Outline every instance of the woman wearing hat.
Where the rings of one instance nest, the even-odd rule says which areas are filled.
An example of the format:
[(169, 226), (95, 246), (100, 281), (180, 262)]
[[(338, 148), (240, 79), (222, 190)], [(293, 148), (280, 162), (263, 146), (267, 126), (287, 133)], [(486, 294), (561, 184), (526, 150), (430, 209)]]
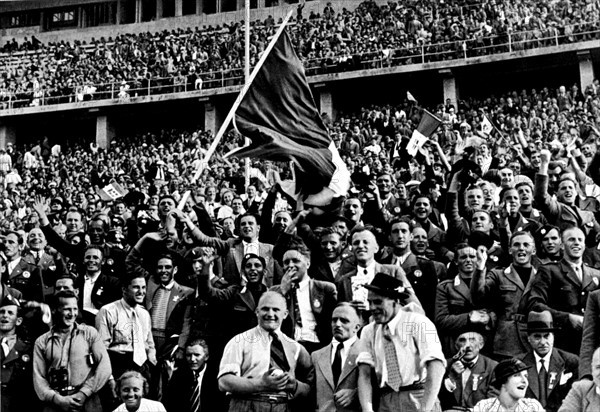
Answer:
[(494, 370), (494, 380), (490, 383), (500, 392), (497, 397), (482, 400), (475, 405), (474, 412), (544, 412), (544, 408), (537, 400), (524, 397), (528, 386), (527, 370), (531, 367), (516, 359), (508, 359), (499, 363)]

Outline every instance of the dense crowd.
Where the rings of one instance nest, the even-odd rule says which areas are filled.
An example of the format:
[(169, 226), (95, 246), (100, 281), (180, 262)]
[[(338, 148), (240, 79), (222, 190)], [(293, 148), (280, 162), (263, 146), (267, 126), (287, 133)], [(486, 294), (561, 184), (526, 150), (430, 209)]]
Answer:
[[(293, 41), (309, 75), (461, 58), (598, 39), (600, 25), (598, 1), (545, 2), (505, 0), (480, 3), (466, 2), (393, 2), (380, 6), (374, 2), (364, 1), (353, 10), (337, 10), (330, 4), (320, 13), (303, 14), (300, 6), (291, 27)], [(43, 44), (34, 37), (21, 43), (9, 40), (1, 49), (6, 53), (0, 59), (3, 69), (0, 78), (0, 100), (5, 108), (85, 101), (95, 99), (128, 99), (137, 95), (168, 93), (236, 85), (243, 83), (244, 23), (235, 22), (228, 25), (177, 29), (157, 33), (123, 34), (112, 37), (80, 41)], [(277, 27), (274, 19), (270, 17), (263, 21), (252, 21), (250, 63), (255, 64)], [(12, 54), (17, 51), (28, 51), (15, 60)]]
[(298, 211), (279, 186), (290, 174), (286, 164), (252, 163), (250, 185), (245, 184), (243, 162), (222, 155), (242, 143), (234, 132), (228, 134), (197, 182), (192, 179), (213, 137), (211, 132), (172, 130), (114, 139), (107, 151), (85, 143), (53, 144), (46, 138), (32, 146), (11, 145), (0, 150), (2, 251), (1, 255), (0, 338), (2, 361), (2, 410), (224, 411), (261, 410), (289, 411), (378, 410), (452, 410), (595, 411), (600, 405), (600, 335), (597, 322), (600, 305), (600, 171), (597, 151), (600, 140), (600, 84), (597, 80), (583, 91), (577, 85), (509, 93), (503, 96), (442, 103), (430, 109), (443, 123), (414, 157), (405, 156), (406, 145), (423, 112), (412, 99), (397, 105), (374, 106), (324, 121), (352, 175), (353, 185), (339, 212), (319, 215), (312, 209)]

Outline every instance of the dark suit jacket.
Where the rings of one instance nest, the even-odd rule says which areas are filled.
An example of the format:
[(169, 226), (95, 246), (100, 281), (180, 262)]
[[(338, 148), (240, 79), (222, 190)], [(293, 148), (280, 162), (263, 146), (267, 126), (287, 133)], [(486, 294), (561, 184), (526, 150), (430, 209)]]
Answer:
[(533, 269), (528, 285), (524, 285), (519, 275), (512, 265), (505, 269), (495, 269), (486, 273), (476, 270), (472, 280), (470, 289), (472, 301), (476, 308), (491, 308), (497, 316), (497, 326), (493, 344), (493, 353), (513, 357), (525, 353), (528, 347), (527, 338), (524, 328), (526, 319), (527, 299), (531, 289), (531, 285), (538, 275)]
[(540, 267), (535, 281), (532, 285), (530, 298), (528, 305), (530, 310), (541, 312), (547, 309), (551, 312), (555, 325), (561, 328), (560, 333), (556, 334), (555, 347), (574, 353), (579, 353), (582, 333), (571, 325), (568, 314), (584, 315), (588, 294), (600, 287), (600, 271), (582, 264), (583, 280), (581, 284), (572, 267), (564, 259), (556, 264), (547, 264)]
[[(497, 364), (497, 362), (480, 354), (477, 361), (471, 370), (471, 374), (466, 382), (466, 386), (463, 388), (462, 379), (462, 374), (457, 374), (450, 368), (454, 361), (453, 359), (447, 359), (448, 368), (439, 392), (439, 398), (443, 410), (450, 409), (457, 406), (469, 408), (473, 408), (480, 400), (492, 397), (494, 393), (494, 389), (490, 384), (493, 379), (493, 371)], [(448, 390), (454, 386), (456, 387), (453, 391)]]
[(41, 271), (44, 284), (44, 291), (45, 297), (54, 294), (54, 285), (57, 278), (64, 273), (64, 268), (61, 260), (46, 252), (44, 252), (39, 260), (30, 252), (26, 252), (22, 257), (29, 264), (37, 266)]
[(41, 270), (36, 266), (26, 262), (22, 257), (19, 262), (9, 275), (7, 285), (19, 290), (23, 295), (23, 299), (27, 300), (31, 300), (39, 302), (44, 302), (44, 285)]
[(358, 385), (358, 367), (356, 360), (360, 346), (358, 339), (350, 348), (336, 385), (333, 379), (331, 351), (332, 353), (332, 345), (330, 344), (316, 351), (311, 354), (312, 361), (315, 369), (317, 412), (359, 412), (361, 409), (358, 400), (358, 392), (354, 401), (348, 408), (343, 408), (335, 405), (334, 398), (334, 394), (340, 390), (345, 389), (356, 389)]
[[(167, 386), (164, 396), (164, 405), (168, 412), (191, 412), (191, 407), (190, 401), (195, 387), (195, 379), (192, 371), (186, 364), (175, 370)], [(217, 386), (211, 383), (216, 383), (216, 376), (209, 376), (210, 371), (206, 369), (202, 380), (200, 394), (200, 411), (210, 411), (215, 410), (216, 405), (213, 405), (214, 393)]]
[(553, 349), (548, 370), (548, 386), (546, 399), (540, 399), (538, 373), (535, 356), (532, 350), (520, 358), (523, 362), (531, 367), (528, 371), (528, 377), (529, 385), (525, 397), (537, 399), (545, 408), (546, 412), (556, 412), (559, 408), (574, 382), (578, 380), (578, 375), (579, 361), (578, 357), (570, 353), (557, 349)]
[(593, 353), (596, 348), (600, 346), (600, 290), (597, 290), (590, 293), (588, 297), (584, 318), (583, 327), (583, 333), (580, 351), (579, 352), (580, 359), (579, 366), (579, 376), (583, 378), (585, 376), (591, 376), (591, 366)]
[[(121, 287), (117, 278), (101, 273), (93, 286), (91, 296), (91, 300), (95, 308), (99, 309), (103, 306), (121, 298), (122, 294)], [(85, 276), (80, 276), (77, 280), (75, 286), (79, 291), (79, 307), (85, 323), (91, 326), (95, 325), (95, 316), (91, 315), (92, 317), (88, 319), (84, 316), (83, 307), (83, 297), (85, 280)]]
[(13, 347), (3, 361), (0, 372), (2, 387), (1, 397), (1, 412), (31, 411), (37, 410), (38, 404), (38, 399), (33, 389), (32, 383), (33, 359), (33, 346), (18, 338)]
[[(331, 315), (337, 303), (337, 292), (334, 284), (330, 282), (326, 282), (309, 279), (309, 296), (311, 308), (317, 324), (316, 334), (321, 344), (331, 341), (332, 336), (331, 325)], [(294, 340), (295, 319), (293, 315), (294, 311), (293, 304), (293, 300), (295, 297), (295, 289), (291, 289), (285, 297), (287, 301), (289, 316), (282, 322), (281, 331)], [(281, 293), (281, 286), (277, 285), (270, 289)]]
[[(424, 309), (426, 314), (430, 319), (434, 319), (435, 311), (436, 291), (438, 283), (437, 271), (433, 261), (419, 257), (411, 253), (406, 259), (401, 266), (413, 288), (417, 297), (421, 303)], [(392, 254), (381, 260), (382, 264), (392, 264), (396, 257)]]
[[(187, 299), (193, 295), (194, 291), (188, 287), (180, 285), (175, 281), (170, 293), (165, 319), (166, 323), (165, 335), (168, 338), (173, 335), (179, 335), (178, 343), (180, 347), (185, 347), (185, 342), (182, 341), (182, 330), (184, 322), (183, 318), (186, 311)], [(150, 278), (147, 285), (147, 290), (145, 304), (146, 309), (152, 314), (152, 300), (160, 285)], [(157, 356), (167, 348), (157, 348)]]

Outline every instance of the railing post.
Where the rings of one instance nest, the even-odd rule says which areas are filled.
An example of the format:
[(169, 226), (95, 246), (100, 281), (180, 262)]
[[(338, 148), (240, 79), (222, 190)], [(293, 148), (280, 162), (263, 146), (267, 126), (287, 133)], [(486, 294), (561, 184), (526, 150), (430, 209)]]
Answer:
[(465, 40), (462, 45), (464, 57), (464, 59), (467, 59), (467, 44)]
[(556, 30), (554, 31), (555, 37), (555, 45), (557, 46), (559, 45), (558, 34), (558, 30)]
[(424, 44), (422, 44), (421, 47), (422, 63), (425, 63), (425, 57)]
[(147, 96), (150, 96), (151, 92), (151, 84), (152, 78), (150, 78), (148, 82), (148, 86), (147, 91), (148, 92)]
[(114, 100), (115, 96), (114, 98), (115, 86), (114, 88), (115, 84), (114, 82), (115, 81), (111, 82), (111, 100)]
[(512, 38), (511, 31), (508, 31), (508, 40), (509, 52), (512, 52)]

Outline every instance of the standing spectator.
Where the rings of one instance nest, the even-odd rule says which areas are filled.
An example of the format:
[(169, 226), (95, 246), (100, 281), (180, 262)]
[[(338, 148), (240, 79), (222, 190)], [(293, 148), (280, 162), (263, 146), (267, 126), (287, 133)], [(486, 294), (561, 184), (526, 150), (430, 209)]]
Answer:
[(35, 343), (34, 353), (33, 384), (37, 395), (44, 404), (44, 411), (79, 410), (87, 412), (95, 412), (101, 410), (100, 399), (97, 392), (106, 384), (111, 373), (111, 364), (105, 347), (98, 332), (91, 326), (77, 324), (78, 306), (76, 295), (70, 291), (63, 291), (56, 294), (56, 306), (53, 313), (55, 323), (51, 330), (38, 338)]
[(5, 148), (0, 148), (0, 173), (6, 174), (7, 173), (12, 169), (12, 161), (11, 156), (7, 153)]
[(435, 326), (426, 316), (404, 309), (404, 303), (411, 297), (405, 290), (405, 282), (383, 273), (377, 273), (371, 282), (364, 286), (369, 291), (368, 300), (373, 316), (373, 321), (364, 328), (361, 335), (361, 343), (363, 347), (356, 360), (359, 365), (359, 379), (358, 386), (360, 402), (363, 412), (373, 412), (374, 392), (372, 385), (372, 372), (379, 389), (379, 411), (398, 410), (416, 412), (441, 410), (437, 397), (442, 381), (446, 364)]
[(26, 262), (26, 260), (21, 258), (21, 254), (24, 246), (24, 241), (22, 235), (17, 232), (9, 232), (5, 237), (4, 241), (5, 249), (4, 253), (7, 259), (8, 285), (13, 287), (21, 291), (25, 300), (35, 301), (40, 302), (44, 302), (44, 285), (42, 277), (41, 270), (37, 267)]

